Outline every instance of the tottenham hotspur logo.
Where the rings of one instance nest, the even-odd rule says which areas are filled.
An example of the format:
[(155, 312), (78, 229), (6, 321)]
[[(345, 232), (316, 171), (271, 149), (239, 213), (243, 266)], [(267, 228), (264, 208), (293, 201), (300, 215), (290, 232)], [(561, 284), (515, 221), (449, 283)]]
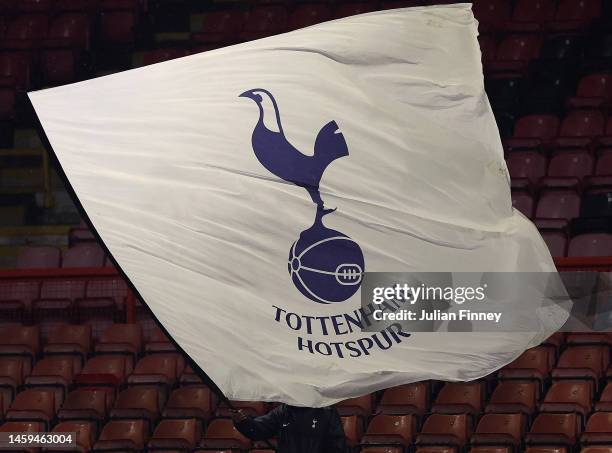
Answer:
[(252, 135), (252, 146), (257, 159), (270, 172), (283, 179), (307, 190), (316, 208), (315, 218), (312, 226), (301, 233), (299, 238), (293, 243), (289, 251), (288, 270), (294, 285), (305, 296), (318, 303), (330, 303), (343, 302), (352, 296), (359, 288), (364, 270), (364, 257), (359, 245), (345, 234), (325, 227), (322, 218), (336, 209), (326, 209), (319, 192), (319, 184), (325, 170), (334, 160), (349, 155), (346, 142), (335, 121), (329, 122), (319, 131), (315, 143), (313, 156), (309, 156), (302, 153), (289, 143), (283, 132), (278, 106), (272, 94), (265, 89), (252, 89), (239, 95), (254, 100), (259, 108), (259, 118)]

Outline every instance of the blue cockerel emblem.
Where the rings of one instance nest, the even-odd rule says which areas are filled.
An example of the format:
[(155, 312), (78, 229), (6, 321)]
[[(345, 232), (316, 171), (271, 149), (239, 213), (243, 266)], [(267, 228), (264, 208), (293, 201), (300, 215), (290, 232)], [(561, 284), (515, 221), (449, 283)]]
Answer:
[(290, 276), (297, 289), (305, 296), (318, 303), (333, 303), (342, 302), (353, 296), (360, 286), (364, 269), (364, 257), (359, 245), (348, 236), (338, 231), (327, 228), (323, 223), (323, 217), (335, 211), (335, 209), (326, 209), (318, 188), (325, 169), (335, 160), (349, 155), (347, 144), (335, 121), (330, 121), (322, 127), (317, 136), (312, 157), (304, 154), (294, 147), (287, 139), (284, 133), (277, 103), (273, 95), (267, 90), (258, 88), (244, 92), (239, 96), (251, 99), (256, 103), (259, 109), (259, 118), (252, 135), (252, 146), (256, 157), (263, 166), (273, 174), (306, 190), (316, 207), (314, 223), (291, 245), (287, 266)]

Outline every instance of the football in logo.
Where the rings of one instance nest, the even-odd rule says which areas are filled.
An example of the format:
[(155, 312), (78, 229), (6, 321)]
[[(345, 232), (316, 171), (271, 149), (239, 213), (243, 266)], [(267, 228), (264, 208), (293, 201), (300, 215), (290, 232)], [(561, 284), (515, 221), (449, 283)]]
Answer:
[(318, 215), (314, 225), (301, 233), (299, 239), (291, 246), (288, 262), (288, 270), (295, 286), (303, 295), (316, 302), (323, 303), (337, 303), (348, 299), (360, 288), (364, 266), (364, 258), (361, 250), (357, 243), (343, 233), (325, 227)]

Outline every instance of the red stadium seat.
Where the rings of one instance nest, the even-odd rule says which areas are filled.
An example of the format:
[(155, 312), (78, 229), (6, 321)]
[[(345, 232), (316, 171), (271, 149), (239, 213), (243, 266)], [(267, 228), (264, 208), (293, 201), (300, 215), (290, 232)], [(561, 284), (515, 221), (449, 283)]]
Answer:
[(236, 40), (236, 36), (242, 31), (245, 21), (245, 13), (239, 9), (227, 9), (229, 10), (214, 11), (208, 12), (204, 15), (198, 31), (193, 37), (195, 41), (206, 43), (228, 43)]
[(22, 322), (27, 313), (31, 313), (32, 302), (40, 297), (40, 283), (32, 281), (7, 280), (0, 283), (0, 311), (2, 319), (13, 320), (16, 322)]
[(3, 417), (19, 388), (22, 386), (24, 378), (23, 365), (23, 361), (12, 358), (8, 358), (0, 357), (0, 402), (2, 403), (0, 406), (0, 417)]
[(502, 381), (496, 387), (485, 409), (485, 413), (522, 413), (530, 417), (536, 410), (537, 386), (536, 382), (524, 382)]
[(560, 0), (554, 21), (550, 25), (550, 29), (556, 31), (569, 31), (578, 30), (587, 27), (592, 20), (600, 16), (601, 12), (601, 0)]
[(86, 325), (78, 325), (62, 324), (52, 330), (43, 348), (43, 353), (47, 356), (51, 356), (70, 357), (74, 358), (74, 366), (75, 372), (79, 372), (87, 357), (90, 353), (92, 348), (92, 339), (90, 326)]
[(55, 392), (54, 401), (58, 410), (65, 397), (72, 382), (74, 374), (73, 361), (71, 358), (54, 357), (47, 357), (37, 362), (33, 369), (31, 374), (25, 379), (26, 386), (30, 388), (34, 387), (38, 388), (51, 390)]
[(569, 108), (599, 108), (609, 103), (612, 99), (612, 74), (593, 74), (583, 77), (580, 81), (577, 91), (576, 96), (568, 99), (567, 104)]
[(528, 349), (512, 362), (501, 369), (498, 373), (498, 379), (503, 380), (529, 380), (537, 382), (541, 391), (545, 384), (548, 380), (554, 362), (554, 358), (549, 348), (542, 346), (532, 348)]
[(521, 72), (527, 69), (528, 63), (539, 56), (542, 40), (540, 36), (536, 35), (512, 35), (503, 39), (500, 43), (497, 50), (496, 61), (489, 66), (490, 72)]
[(506, 148), (510, 149), (537, 148), (543, 145), (549, 145), (553, 143), (553, 139), (557, 136), (560, 124), (559, 118), (555, 115), (529, 115), (520, 118), (516, 123), (513, 137), (504, 142)]
[(27, 91), (31, 85), (31, 80), (32, 58), (29, 52), (14, 52), (8, 51), (6, 52), (0, 52), (0, 85), (11, 88), (19, 92)]
[(29, 389), (17, 394), (10, 406), (4, 419), (14, 421), (36, 421), (45, 424), (46, 428), (49, 428), (51, 423), (55, 416), (56, 406), (54, 398), (54, 392), (47, 390)]
[(364, 444), (384, 444), (409, 446), (413, 443), (417, 430), (417, 418), (413, 415), (392, 415), (380, 414), (373, 417), (368, 426), (365, 434), (360, 441)]
[(102, 422), (106, 419), (112, 405), (113, 393), (104, 389), (89, 389), (78, 389), (71, 392), (67, 395), (62, 406), (58, 412), (58, 419), (64, 421), (77, 421), (82, 420), (96, 423), (99, 428)]
[(162, 420), (157, 426), (148, 444), (148, 451), (164, 451), (171, 450), (190, 451), (195, 448), (201, 436), (201, 424), (195, 419), (183, 419), (179, 420)]
[(491, 31), (496, 31), (502, 28), (507, 23), (511, 16), (512, 9), (511, 2), (507, 0), (474, 0), (473, 5), (473, 11), (475, 16), (479, 23), (479, 30), (481, 33)]
[(431, 408), (431, 413), (456, 414), (469, 414), (473, 416), (477, 416), (482, 411), (485, 397), (485, 389), (484, 382), (476, 381), (477, 382), (459, 383), (446, 383), (439, 393)]
[(426, 413), (429, 409), (429, 396), (430, 390), (428, 384), (424, 382), (419, 382), (395, 387), (385, 390), (376, 411), (385, 414), (415, 414), (420, 417)]
[(90, 46), (90, 18), (88, 14), (84, 12), (66, 12), (55, 17), (50, 25), (45, 46), (51, 48), (62, 48), (87, 50)]
[(70, 248), (63, 253), (62, 262), (62, 267), (67, 268), (94, 267), (102, 267), (104, 262), (105, 255), (103, 250), (96, 244), (79, 244)]
[(250, 447), (250, 440), (237, 431), (231, 419), (213, 419), (207, 427), (204, 437), (199, 445), (206, 449), (235, 449), (244, 450)]
[(605, 346), (572, 346), (565, 350), (560, 357), (556, 367), (552, 373), (553, 379), (585, 379), (590, 381), (591, 389), (595, 392), (598, 390), (599, 382), (604, 376), (609, 363), (609, 349)]
[(549, 219), (564, 219), (568, 220), (579, 216), (581, 199), (579, 195), (574, 190), (547, 190), (541, 194), (538, 203), (535, 214), (536, 218)]
[(249, 14), (244, 26), (244, 30), (241, 35), (241, 40), (253, 40), (280, 33), (286, 31), (287, 25), (287, 10), (284, 5), (276, 4), (267, 4), (253, 7)]
[(421, 430), (416, 439), (416, 446), (420, 448), (423, 447), (434, 446), (453, 447), (461, 451), (467, 444), (472, 433), (472, 428), (470, 418), (466, 414), (454, 415), (432, 414), (425, 421)]
[(53, 6), (53, 0), (21, 0), (16, 6), (16, 10), (19, 12), (36, 12), (47, 13), (51, 11)]
[(144, 420), (114, 420), (107, 423), (104, 427), (97, 442), (94, 445), (93, 452), (111, 451), (143, 451), (146, 445), (147, 437), (146, 426)]
[(541, 30), (545, 23), (549, 22), (554, 18), (556, 10), (556, 2), (553, 0), (519, 0), (515, 6), (511, 20), (506, 27), (507, 30), (518, 32), (531, 32)]
[(533, 196), (526, 191), (522, 190), (513, 190), (511, 194), (512, 196), (512, 203), (513, 207), (523, 213), (526, 217), (531, 218), (533, 217), (534, 209), (535, 205), (534, 201)]
[(37, 48), (40, 44), (40, 41), (47, 35), (48, 25), (48, 15), (44, 14), (23, 14), (11, 19), (9, 23), (3, 40), (0, 46), (6, 49), (21, 49), (28, 50)]
[(53, 433), (76, 433), (76, 437), (75, 441), (76, 445), (76, 451), (83, 453), (88, 453), (93, 445), (94, 435), (91, 424), (86, 422), (60, 422), (52, 430)]
[(372, 394), (368, 394), (361, 397), (352, 398), (347, 400), (342, 401), (336, 404), (336, 407), (339, 413), (344, 416), (353, 415), (357, 415), (363, 417), (369, 417), (372, 413), (374, 403)]
[(321, 3), (303, 3), (296, 6), (289, 18), (289, 29), (293, 30), (309, 26), (329, 20), (331, 17), (331, 9), (327, 4)]
[(216, 406), (216, 399), (208, 387), (190, 386), (188, 387), (182, 387), (174, 390), (170, 396), (162, 414), (163, 418), (194, 418), (199, 420), (204, 423), (209, 420)]
[(136, 365), (133, 372), (128, 378), (128, 385), (152, 385), (161, 387), (167, 392), (175, 385), (177, 378), (177, 359), (174, 355), (160, 354), (155, 354), (143, 357)]
[(567, 247), (568, 241), (567, 236), (565, 233), (558, 231), (541, 231), (542, 238), (544, 239), (550, 252), (552, 257), (562, 257), (566, 256), (567, 252)]
[(585, 257), (608, 256), (612, 256), (612, 234), (601, 234), (594, 233), (590, 234), (584, 234), (573, 237), (570, 241), (568, 249), (568, 256), (573, 257)]
[(76, 384), (87, 386), (104, 386), (112, 388), (117, 388), (125, 381), (126, 375), (126, 358), (119, 356), (110, 356), (100, 355), (89, 359), (79, 374), (75, 378)]
[(551, 447), (557, 446), (558, 447), (572, 448), (579, 438), (581, 431), (581, 426), (580, 417), (575, 413), (558, 414), (548, 413), (542, 413), (537, 416), (532, 425), (530, 431), (525, 438), (525, 443), (530, 446), (535, 446), (539, 445)]
[(478, 445), (487, 446), (510, 447), (512, 451), (519, 451), (525, 431), (527, 425), (525, 415), (518, 413), (514, 414), (485, 414), (480, 420), (470, 442), (473, 447)]
[(535, 184), (546, 174), (547, 162), (546, 158), (543, 154), (533, 151), (516, 151), (511, 153), (510, 152), (506, 161), (512, 179), (527, 179), (531, 184)]
[[(43, 432), (45, 429), (45, 425), (40, 422), (27, 421), (21, 422), (14, 421), (6, 422), (0, 426), (0, 432), (5, 433), (34, 433)], [(21, 450), (11, 449), (6, 451), (13, 452), (17, 452), (21, 451), (29, 453), (37, 453), (40, 449), (32, 448), (30, 449), (25, 449)]]
[(34, 321), (40, 326), (43, 339), (46, 339), (51, 331), (59, 325), (75, 320), (74, 304), (75, 300), (83, 297), (85, 293), (85, 280), (73, 280), (55, 279), (44, 281), (41, 286), (40, 299), (33, 301), (33, 311), (32, 316)]
[(589, 146), (594, 138), (603, 134), (604, 128), (604, 118), (601, 112), (596, 110), (576, 110), (568, 113), (561, 124), (560, 133), (560, 137), (556, 139), (555, 143), (557, 147), (574, 148), (584, 148)]
[(573, 412), (579, 414), (582, 418), (582, 420), (586, 420), (586, 416), (590, 413), (592, 406), (592, 385), (587, 381), (575, 381), (565, 381), (555, 382), (548, 391), (540, 407), (540, 412)]
[(162, 401), (162, 396), (157, 388), (143, 387), (131, 387), (120, 392), (110, 413), (110, 419), (141, 419), (147, 422), (148, 427), (148, 431), (151, 431), (160, 417)]
[(38, 326), (7, 326), (0, 328), (0, 358), (9, 357), (16, 360), (20, 360), (23, 364), (23, 375), (25, 376), (30, 373), (35, 360), (40, 351), (40, 332)]
[(41, 268), (56, 268), (60, 266), (60, 250), (54, 247), (28, 247), (19, 253), (16, 266), (18, 269)]
[(587, 423), (584, 431), (581, 437), (580, 441), (582, 445), (612, 444), (612, 413), (608, 412), (596, 412), (592, 414)]
[(0, 120), (14, 120), (16, 112), (15, 111), (17, 94), (13, 83), (9, 83), (9, 86), (2, 86), (3, 81), (0, 75)]
[(96, 353), (113, 354), (117, 354), (125, 356), (129, 359), (127, 364), (130, 370), (136, 359), (142, 351), (143, 345), (142, 327), (138, 324), (125, 324), (117, 323), (109, 326), (103, 334), (94, 349)]
[(550, 159), (548, 167), (548, 175), (554, 177), (573, 177), (581, 179), (586, 176), (593, 174), (594, 166), (594, 162), (593, 155), (586, 150), (580, 149), (572, 150), (557, 151)]

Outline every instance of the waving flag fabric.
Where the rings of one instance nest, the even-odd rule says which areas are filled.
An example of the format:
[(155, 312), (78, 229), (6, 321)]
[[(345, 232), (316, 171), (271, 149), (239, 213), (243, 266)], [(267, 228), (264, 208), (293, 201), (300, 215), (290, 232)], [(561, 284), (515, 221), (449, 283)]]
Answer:
[(549, 332), (513, 333), (408, 333), (398, 329), (368, 334), (359, 328), (360, 286), (364, 272), (461, 271), (552, 272), (555, 266), (534, 225), (512, 208), (508, 175), (496, 126), (484, 89), (476, 22), (468, 4), (392, 10), (351, 17), (276, 36), (61, 87), (28, 94), (73, 190), (106, 246), (164, 328), (230, 399), (280, 401), (300, 405), (321, 406), (391, 386), (424, 379), (466, 380), (481, 377), (514, 359), (526, 348), (542, 340)]

